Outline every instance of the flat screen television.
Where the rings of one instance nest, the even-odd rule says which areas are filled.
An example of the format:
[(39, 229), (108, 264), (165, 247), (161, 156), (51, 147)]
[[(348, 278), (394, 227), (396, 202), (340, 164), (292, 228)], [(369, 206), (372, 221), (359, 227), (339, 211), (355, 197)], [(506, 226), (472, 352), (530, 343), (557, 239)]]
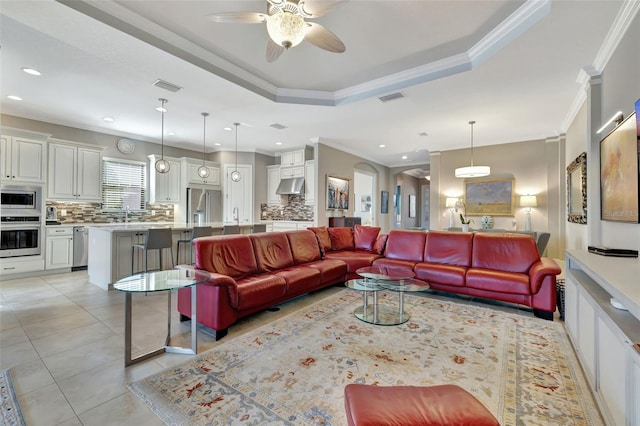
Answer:
[(639, 223), (640, 195), (640, 99), (635, 105), (635, 111), (600, 141), (600, 176), (601, 198), (601, 219), (608, 221)]

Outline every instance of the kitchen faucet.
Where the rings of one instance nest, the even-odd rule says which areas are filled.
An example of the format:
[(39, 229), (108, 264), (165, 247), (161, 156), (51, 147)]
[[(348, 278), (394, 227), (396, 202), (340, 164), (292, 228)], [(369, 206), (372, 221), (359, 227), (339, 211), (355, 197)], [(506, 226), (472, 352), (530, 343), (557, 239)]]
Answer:
[(239, 227), (240, 223), (239, 211), (238, 207), (234, 207), (232, 211), (233, 217), (236, 222)]
[(125, 223), (127, 223), (129, 222), (130, 206), (128, 205), (126, 206), (125, 207)]

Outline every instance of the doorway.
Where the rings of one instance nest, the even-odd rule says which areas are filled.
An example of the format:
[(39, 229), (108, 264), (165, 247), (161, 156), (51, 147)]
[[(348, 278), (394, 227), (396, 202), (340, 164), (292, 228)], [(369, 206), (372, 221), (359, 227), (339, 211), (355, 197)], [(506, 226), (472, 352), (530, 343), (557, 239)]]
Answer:
[(376, 174), (362, 170), (354, 170), (354, 217), (361, 217), (361, 225), (376, 226), (377, 222), (377, 217), (376, 213), (377, 209), (376, 184)]

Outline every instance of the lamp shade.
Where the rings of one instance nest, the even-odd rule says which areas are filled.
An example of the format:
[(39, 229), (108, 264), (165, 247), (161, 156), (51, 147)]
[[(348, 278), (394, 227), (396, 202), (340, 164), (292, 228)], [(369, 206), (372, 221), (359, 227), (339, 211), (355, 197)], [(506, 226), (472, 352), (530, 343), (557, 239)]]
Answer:
[(523, 207), (537, 207), (537, 197), (534, 195), (524, 195), (520, 197), (520, 206)]
[(282, 11), (267, 17), (267, 30), (271, 38), (275, 43), (288, 49), (299, 44), (304, 40), (306, 24), (302, 16), (286, 11)]
[(448, 208), (455, 208), (458, 200), (458, 198), (452, 197), (447, 197), (445, 206)]

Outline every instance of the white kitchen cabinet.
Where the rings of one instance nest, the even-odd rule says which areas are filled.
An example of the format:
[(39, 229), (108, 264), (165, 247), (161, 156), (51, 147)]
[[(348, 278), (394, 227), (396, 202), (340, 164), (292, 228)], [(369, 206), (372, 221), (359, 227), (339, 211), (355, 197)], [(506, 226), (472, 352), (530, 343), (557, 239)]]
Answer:
[(46, 174), (46, 150), (47, 142), (14, 136), (2, 135), (0, 138), (0, 156), (1, 178), (3, 182), (44, 183)]
[(281, 195), (277, 194), (276, 192), (280, 182), (280, 166), (276, 165), (267, 166), (267, 204), (272, 205), (281, 205), (282, 203)]
[(305, 190), (305, 205), (315, 205), (316, 182), (315, 165), (315, 161), (310, 160), (305, 162), (305, 182), (304, 186)]
[[(637, 301), (637, 278), (640, 274), (640, 267), (636, 259), (616, 259), (589, 253), (585, 250), (569, 250), (566, 257), (567, 261), (565, 289), (565, 324), (577, 355), (604, 419), (608, 425), (630, 426), (640, 424), (640, 411), (637, 403), (640, 399), (640, 353), (633, 347), (634, 343), (640, 342), (640, 310)], [(629, 310), (618, 310), (611, 305), (610, 301), (612, 297), (624, 304)]]
[(64, 200), (98, 202), (102, 200), (102, 149), (67, 143), (49, 143), (49, 173), (47, 198), (54, 200)]
[(235, 169), (235, 165), (224, 165), (224, 222), (228, 224), (235, 224), (239, 222), (240, 225), (247, 225), (253, 223), (253, 167), (250, 165), (238, 165), (237, 168), (241, 175), (240, 182), (233, 182), (230, 177), (231, 172)]
[(280, 167), (280, 175), (281, 179), (304, 177), (305, 171), (305, 169), (304, 164), (303, 166), (285, 167)]
[(198, 169), (202, 166), (202, 162), (198, 163), (194, 161), (187, 161), (182, 164), (185, 164), (187, 169), (187, 180), (188, 184), (196, 184), (208, 186), (220, 186), (220, 169), (218, 164), (212, 162), (206, 161), (205, 164), (208, 169), (210, 173), (208, 177), (204, 178), (200, 177), (198, 173)]
[(161, 157), (154, 155), (149, 155), (150, 162), (149, 165), (150, 175), (149, 179), (150, 185), (149, 198), (149, 202), (154, 203), (179, 203), (181, 199), (182, 188), (181, 181), (181, 164), (179, 160), (166, 157), (163, 158), (170, 163), (170, 170), (166, 173), (158, 173), (155, 168), (155, 163)]
[(45, 242), (45, 269), (50, 269), (71, 268), (73, 265), (73, 227), (67, 227), (59, 226), (61, 227), (47, 228)]
[(304, 166), (305, 158), (305, 149), (300, 149), (296, 150), (284, 152), (281, 153), (281, 166), (285, 167), (286, 166)]

